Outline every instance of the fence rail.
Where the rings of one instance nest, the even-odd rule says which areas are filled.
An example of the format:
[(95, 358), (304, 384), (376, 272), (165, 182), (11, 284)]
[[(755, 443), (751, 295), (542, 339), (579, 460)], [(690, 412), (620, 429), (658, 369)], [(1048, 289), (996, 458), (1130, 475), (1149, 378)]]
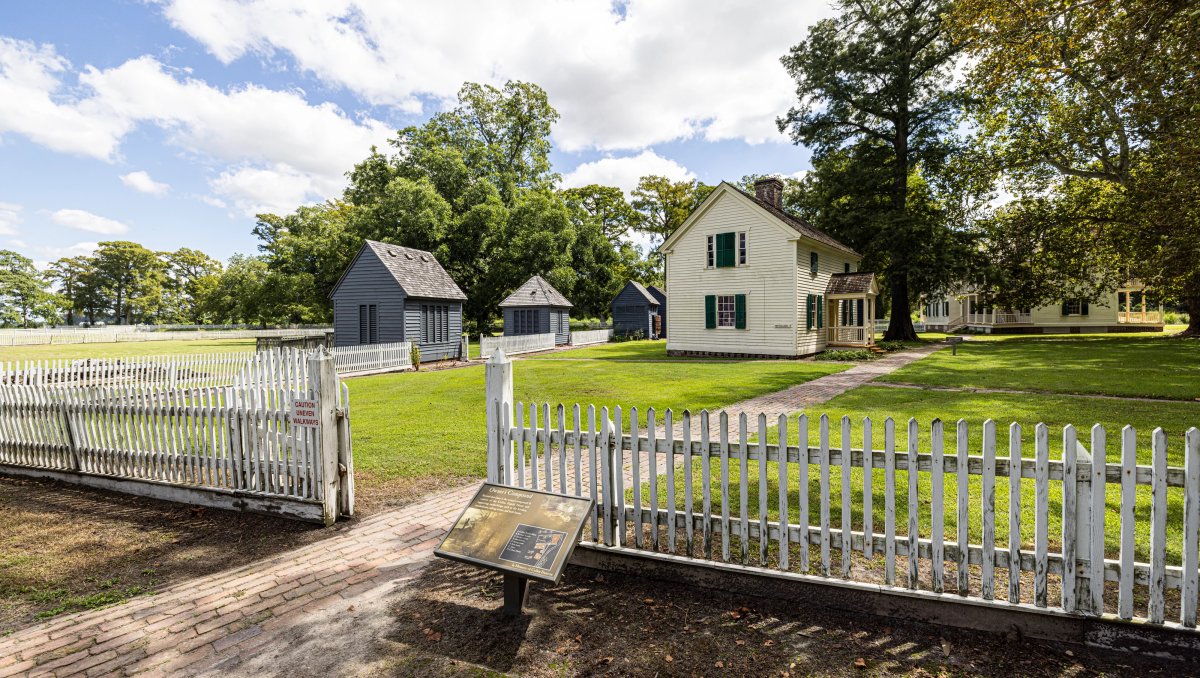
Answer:
[[(494, 482), (594, 498), (597, 508), (591, 524), (591, 540), (608, 547), (731, 562), (759, 571), (883, 585), (878, 589), (940, 596), (949, 593), (986, 605), (1086, 615), (1195, 628), (1200, 575), (1200, 432), (1192, 428), (1169, 450), (1167, 433), (1155, 428), (1146, 451), (1133, 428), (1124, 427), (1111, 451), (1106, 430), (1097, 424), (1090, 432), (1090, 448), (1079, 444), (1075, 427), (1064, 427), (1059, 458), (1051, 459), (1050, 429), (1042, 423), (1033, 428), (1032, 458), (1023, 457), (1030, 438), (1019, 424), (1009, 426), (1009, 457), (997, 456), (997, 425), (989, 419), (975, 434), (964, 420), (949, 428), (936, 419), (925, 430), (914, 419), (905, 423), (840, 420), (743, 414), (733, 423), (724, 411), (718, 415), (629, 410), (518, 404), (509, 412), (490, 384), (491, 415), (489, 478)], [(1168, 454), (1183, 460), (1184, 467), (1168, 467)], [(881, 432), (884, 448), (874, 448)]]
[(81, 330), (39, 331), (34, 330), (0, 331), (0, 346), (18, 346), (62, 344), (140, 342), (154, 341), (251, 339), (265, 337), (323, 336), (328, 329), (312, 329), (181, 331), (149, 331), (97, 329)]
[(570, 343), (577, 346), (609, 342), (613, 335), (613, 329), (607, 329), (580, 331), (574, 331), (570, 333)]
[(250, 365), (254, 357), (254, 351), (188, 355), (140, 356), (124, 358), (101, 358), (0, 362), (0, 384), (51, 386), (112, 387), (121, 386), (157, 386), (167, 388), (218, 386), (232, 385), (236, 377)]
[[(253, 354), (229, 386), (179, 387), (156, 385), (89, 386), (77, 384), (0, 384), (0, 471), (58, 479), (166, 499), (272, 513), (329, 524), (340, 515), (353, 513), (352, 477), (343, 477), (339, 468), (353, 469), (348, 414), (349, 390), (337, 381), (332, 357), (292, 351)], [(294, 422), (296, 402), (316, 404), (300, 424)]]
[(498, 348), (503, 348), (504, 352), (509, 355), (539, 351), (550, 350), (555, 347), (555, 333), (546, 334), (488, 337), (481, 337), (481, 357), (488, 358), (492, 356)]
[(378, 371), (407, 369), (412, 367), (410, 342), (396, 342), (394, 343), (337, 347), (331, 350), (338, 373), (342, 375)]

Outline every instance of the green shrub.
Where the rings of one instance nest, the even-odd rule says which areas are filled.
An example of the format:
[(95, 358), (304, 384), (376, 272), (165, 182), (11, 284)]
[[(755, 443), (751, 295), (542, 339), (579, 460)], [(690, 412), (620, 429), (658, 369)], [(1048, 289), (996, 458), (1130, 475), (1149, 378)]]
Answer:
[(1188, 314), (1186, 312), (1170, 311), (1166, 311), (1163, 316), (1164, 322), (1165, 324), (1172, 325), (1188, 324), (1190, 319)]
[(902, 341), (881, 341), (877, 342), (877, 346), (887, 351), (896, 351), (906, 349), (906, 343)]
[(614, 333), (611, 341), (615, 343), (619, 343), (623, 342), (641, 340), (645, 338), (645, 334), (641, 329), (634, 332), (619, 334)]
[(824, 360), (839, 361), (864, 361), (873, 359), (873, 355), (870, 351), (863, 349), (855, 349), (853, 350), (827, 350), (820, 354), (820, 358)]
[(410, 359), (414, 370), (419, 370), (421, 362), (421, 352), (418, 344), (414, 342), (411, 344), (410, 353)]

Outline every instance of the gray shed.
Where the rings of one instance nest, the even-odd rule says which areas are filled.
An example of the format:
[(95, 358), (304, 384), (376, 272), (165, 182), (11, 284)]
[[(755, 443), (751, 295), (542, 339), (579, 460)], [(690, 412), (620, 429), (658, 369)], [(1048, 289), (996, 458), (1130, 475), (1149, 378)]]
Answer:
[(503, 314), (503, 335), (509, 336), (554, 333), (556, 344), (567, 344), (570, 338), (569, 313), (572, 304), (543, 278), (535, 275), (523, 284), (500, 304)]
[(430, 252), (367, 240), (330, 294), (334, 304), (335, 346), (345, 346), (410, 341), (419, 344), (423, 361), (459, 358), (462, 329), (462, 304), (466, 296)]
[(662, 322), (660, 315), (661, 309), (660, 301), (644, 286), (635, 281), (629, 281), (612, 301), (611, 306), (614, 334), (621, 336), (635, 335), (640, 332), (643, 338), (656, 338)]

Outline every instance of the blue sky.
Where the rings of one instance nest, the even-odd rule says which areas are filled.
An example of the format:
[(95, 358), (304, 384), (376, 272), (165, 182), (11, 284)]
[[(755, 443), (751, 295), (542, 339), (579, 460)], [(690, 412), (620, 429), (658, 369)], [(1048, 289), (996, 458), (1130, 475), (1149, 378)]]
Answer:
[(256, 248), (250, 230), (258, 211), (287, 212), (302, 204), (338, 197), (350, 166), (399, 127), (420, 122), (450, 103), (462, 82), (532, 81), (544, 87), (563, 118), (554, 130), (554, 162), (566, 185), (600, 182), (629, 188), (639, 175), (651, 173), (714, 182), (754, 173), (793, 174), (809, 168), (807, 150), (790, 145), (775, 129), (773, 120), (791, 104), (791, 86), (777, 59), (804, 36), (805, 27), (830, 12), (825, 3), (760, 2), (747, 9), (712, 0), (632, 0), (615, 7), (606, 0), (405, 3), (346, 0), (311, 3), (287, 0), (119, 0), (0, 4), (0, 248), (11, 248), (41, 262), (88, 250), (98, 241), (127, 238), (157, 249), (197, 248), (221, 259)]

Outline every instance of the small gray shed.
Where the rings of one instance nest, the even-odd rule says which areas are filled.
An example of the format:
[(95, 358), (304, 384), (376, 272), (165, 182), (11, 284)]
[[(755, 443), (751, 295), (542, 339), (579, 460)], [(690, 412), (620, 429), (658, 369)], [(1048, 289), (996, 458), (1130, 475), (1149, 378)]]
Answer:
[(569, 315), (572, 304), (543, 278), (535, 275), (523, 284), (500, 304), (503, 314), (503, 336), (512, 336), (553, 333), (557, 344), (567, 344), (570, 338)]
[(364, 244), (330, 294), (334, 304), (335, 346), (344, 346), (411, 341), (419, 345), (423, 362), (460, 357), (462, 326), (462, 304), (467, 298), (430, 252), (369, 240)]
[(660, 317), (661, 303), (646, 287), (635, 281), (629, 281), (612, 301), (611, 308), (614, 335), (629, 336), (640, 333), (643, 338), (656, 338), (662, 323)]

